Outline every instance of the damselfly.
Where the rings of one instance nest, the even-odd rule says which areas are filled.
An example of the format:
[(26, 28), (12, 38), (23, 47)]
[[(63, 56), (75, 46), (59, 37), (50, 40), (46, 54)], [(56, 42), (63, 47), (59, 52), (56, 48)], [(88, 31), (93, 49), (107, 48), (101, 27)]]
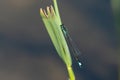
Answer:
[(63, 33), (68, 45), (69, 45), (69, 49), (70, 47), (72, 51), (72, 55), (75, 59), (80, 67), (81, 67), (82, 64), (81, 63), (79, 59), (79, 57), (81, 54), (81, 53), (76, 45), (73, 41), (68, 32), (68, 31), (64, 25), (63, 23), (61, 26), (60, 24), (61, 28), (61, 29)]

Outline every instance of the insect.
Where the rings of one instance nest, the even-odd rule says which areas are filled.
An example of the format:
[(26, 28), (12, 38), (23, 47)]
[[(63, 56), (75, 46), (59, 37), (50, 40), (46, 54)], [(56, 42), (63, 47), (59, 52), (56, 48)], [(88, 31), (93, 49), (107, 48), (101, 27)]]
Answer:
[(69, 46), (70, 48), (71, 46), (72, 54), (72, 55), (75, 59), (80, 67), (82, 66), (82, 64), (79, 59), (78, 57), (82, 54), (81, 53), (76, 45), (73, 41), (68, 32), (68, 31), (64, 25), (63, 23), (61, 26), (60, 24), (61, 28), (61, 29), (67, 42)]

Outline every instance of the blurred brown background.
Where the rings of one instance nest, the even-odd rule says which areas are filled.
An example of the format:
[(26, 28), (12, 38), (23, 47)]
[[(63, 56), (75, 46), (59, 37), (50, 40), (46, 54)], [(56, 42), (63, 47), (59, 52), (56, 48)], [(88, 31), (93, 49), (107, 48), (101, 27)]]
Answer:
[[(50, 5), (51, 5), (52, 1), (48, 0), (0, 0), (0, 80), (68, 80), (68, 77), (64, 63), (61, 60), (57, 54), (53, 46), (46, 30), (39, 15), (39, 9), (40, 7), (45, 8), (45, 6)], [(63, 23), (66, 25), (72, 37), (77, 44), (82, 53), (80, 57), (82, 64), (83, 64), (81, 68), (79, 68), (77, 64), (73, 61), (73, 65), (75, 72), (76, 76), (76, 80), (117, 80), (117, 53), (116, 49), (117, 43), (116, 37), (112, 12), (111, 7), (110, 0), (58, 0), (59, 7)]]

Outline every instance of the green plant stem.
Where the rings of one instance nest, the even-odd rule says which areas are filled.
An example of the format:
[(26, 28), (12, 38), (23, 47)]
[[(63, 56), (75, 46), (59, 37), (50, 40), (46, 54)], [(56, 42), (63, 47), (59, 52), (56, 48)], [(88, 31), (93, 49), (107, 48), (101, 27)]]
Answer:
[[(61, 29), (61, 26), (59, 25), (63, 25), (62, 24), (60, 16), (58, 7), (57, 2), (57, 0), (53, 0), (54, 6), (54, 8), (51, 6), (49, 7), (48, 5), (46, 10), (41, 8), (40, 9), (40, 14), (47, 30), (50, 37), (54, 45), (54, 46), (56, 49), (58, 53), (58, 54), (60, 57), (64, 62), (67, 68), (67, 69), (69, 76), (69, 80), (75, 80), (75, 76), (72, 68), (72, 61), (68, 45), (67, 44), (66, 40), (63, 33)], [(55, 11), (54, 9), (55, 8)]]
[(67, 68), (69, 75), (69, 79), (71, 80), (75, 80), (75, 78), (73, 70), (71, 66), (67, 66)]
[(55, 11), (56, 14), (59, 20), (59, 25), (62, 25), (62, 21), (61, 20), (59, 11), (58, 7), (57, 0), (53, 0)]

